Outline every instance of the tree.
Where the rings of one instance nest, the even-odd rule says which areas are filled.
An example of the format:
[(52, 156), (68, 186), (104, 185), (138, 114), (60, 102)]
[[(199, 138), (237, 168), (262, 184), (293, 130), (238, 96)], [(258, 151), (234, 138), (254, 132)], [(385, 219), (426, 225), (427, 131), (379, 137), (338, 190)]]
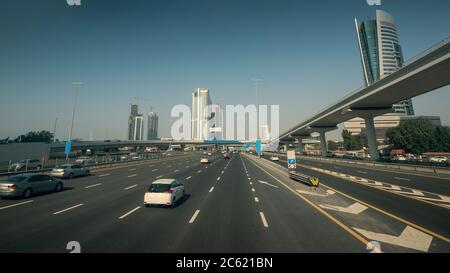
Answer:
[(434, 134), (435, 139), (437, 147), (433, 151), (440, 152), (450, 152), (450, 127), (437, 126), (435, 129)]
[(339, 149), (337, 143), (335, 141), (329, 140), (327, 144), (328, 148), (328, 150), (335, 151)]
[[(420, 154), (427, 152), (438, 151), (441, 147), (448, 145), (449, 132), (445, 129), (437, 129), (430, 121), (423, 119), (417, 119), (415, 120), (411, 120), (401, 121), (398, 127), (389, 129), (386, 134), (390, 144), (391, 144), (397, 149), (402, 149), (409, 153)], [(447, 144), (445, 143), (445, 139), (447, 139)]]
[(352, 133), (347, 130), (342, 131), (342, 136), (344, 143), (344, 148), (347, 150), (360, 150), (367, 146), (367, 137), (363, 133), (359, 135), (352, 135)]
[(43, 130), (39, 132), (39, 131), (34, 132), (34, 131), (29, 132), (24, 135), (21, 135), (14, 139), (14, 142), (18, 143), (37, 142), (50, 142), (53, 138), (53, 134), (47, 131)]

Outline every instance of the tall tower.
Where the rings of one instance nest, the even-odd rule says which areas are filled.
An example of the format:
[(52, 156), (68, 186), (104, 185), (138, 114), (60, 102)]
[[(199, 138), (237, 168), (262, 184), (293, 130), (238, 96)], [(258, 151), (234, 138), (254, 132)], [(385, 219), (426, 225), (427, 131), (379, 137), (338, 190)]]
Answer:
[(212, 102), (210, 96), (209, 90), (204, 88), (198, 88), (193, 91), (192, 96), (192, 121), (191, 132), (192, 140), (197, 140), (201, 141), (207, 139), (209, 129), (207, 127), (208, 120), (212, 117), (208, 114), (208, 109)]
[[(367, 20), (360, 23), (355, 19), (356, 30), (358, 38), (358, 44), (362, 62), (365, 82), (366, 86), (369, 86), (375, 82), (391, 74), (403, 66), (404, 60), (401, 45), (400, 47), (396, 25), (393, 16), (383, 10), (376, 10), (376, 20)], [(411, 98), (393, 105), (393, 108), (396, 113), (407, 115), (414, 115), (414, 111)]]
[(159, 119), (158, 115), (154, 112), (153, 111), (149, 113), (148, 113), (147, 132), (147, 140), (157, 140), (158, 138), (158, 119)]

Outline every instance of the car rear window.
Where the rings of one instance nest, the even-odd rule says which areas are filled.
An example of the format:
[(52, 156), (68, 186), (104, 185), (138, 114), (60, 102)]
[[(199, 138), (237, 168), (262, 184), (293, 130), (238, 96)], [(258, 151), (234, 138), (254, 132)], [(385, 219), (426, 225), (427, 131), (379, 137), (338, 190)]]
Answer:
[(9, 178), (5, 181), (15, 183), (24, 181), (27, 178), (23, 176), (16, 176), (14, 177)]
[(151, 184), (149, 188), (149, 190), (150, 192), (161, 193), (165, 191), (170, 189), (170, 185), (168, 184)]

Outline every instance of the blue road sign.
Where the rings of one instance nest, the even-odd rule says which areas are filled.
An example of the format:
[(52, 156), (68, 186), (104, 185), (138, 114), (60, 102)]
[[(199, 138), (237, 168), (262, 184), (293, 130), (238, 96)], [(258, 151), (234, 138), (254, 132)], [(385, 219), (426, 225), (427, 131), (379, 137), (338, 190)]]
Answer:
[(256, 147), (256, 151), (257, 153), (261, 153), (262, 151), (261, 140), (257, 140), (255, 145)]
[(296, 164), (296, 159), (288, 159), (288, 164), (291, 165)]
[(66, 141), (65, 146), (65, 152), (66, 156), (68, 154), (70, 154), (71, 150), (71, 145), (72, 141)]

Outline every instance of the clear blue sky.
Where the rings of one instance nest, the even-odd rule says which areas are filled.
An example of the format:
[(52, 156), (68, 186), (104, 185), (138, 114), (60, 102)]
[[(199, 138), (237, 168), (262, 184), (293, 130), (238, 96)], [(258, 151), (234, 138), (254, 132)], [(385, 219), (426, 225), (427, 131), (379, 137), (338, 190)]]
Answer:
[[(58, 117), (57, 138), (67, 139), (74, 93), (71, 82), (82, 81), (73, 136), (88, 139), (91, 132), (95, 139), (125, 139), (129, 104), (137, 96), (141, 97), (141, 112), (149, 112), (151, 104), (160, 116), (160, 136), (170, 135), (170, 110), (174, 104), (190, 104), (192, 90), (197, 87), (210, 88), (213, 101), (225, 104), (250, 104), (255, 102), (255, 93), (250, 78), (262, 78), (261, 104), (280, 104), (282, 130), (299, 122), (361, 85), (363, 80), (354, 27), (354, 18), (364, 19), (375, 16), (375, 7), (368, 6), (365, 0), (317, 1), (283, 0), (139, 0), (134, 1), (82, 0), (82, 7), (69, 7), (64, 0), (2, 0), (0, 12), (0, 138), (17, 135), (32, 130), (53, 130), (53, 121)], [(404, 54), (407, 59), (450, 35), (450, 0), (415, 1), (409, 0), (382, 0), (382, 8), (391, 13), (396, 19)], [(450, 88), (446, 87), (414, 99), (417, 115), (440, 115), (444, 124), (450, 125)]]

